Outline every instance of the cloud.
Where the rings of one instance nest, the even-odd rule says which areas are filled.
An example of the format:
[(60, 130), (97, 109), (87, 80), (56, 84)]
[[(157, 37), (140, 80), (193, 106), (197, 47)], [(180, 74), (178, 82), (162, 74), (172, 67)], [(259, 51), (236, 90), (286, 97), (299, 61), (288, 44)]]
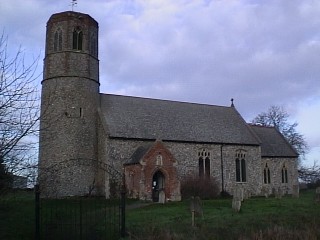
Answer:
[[(320, 61), (320, 1), (296, 0), (280, 1), (276, 0), (260, 1), (253, 0), (231, 1), (207, 0), (200, 1), (180, 0), (113, 0), (107, 1), (103, 0), (79, 1), (75, 10), (89, 14), (97, 20), (100, 28), (99, 37), (100, 79), (102, 92), (221, 105), (230, 105), (230, 98), (235, 98), (235, 105), (245, 119), (249, 120), (272, 105), (283, 105), (292, 117), (300, 123), (301, 129), (313, 146), (320, 146), (315, 135), (320, 135), (320, 129), (315, 122), (310, 120), (315, 112), (320, 112), (320, 83), (320, 69), (317, 65)], [(20, 1), (3, 0), (0, 6), (0, 27), (4, 26), (14, 47), (21, 45), (28, 51), (34, 54), (44, 49), (45, 33), (45, 25), (50, 15), (56, 12), (70, 10), (69, 3), (63, 0), (51, 1), (30, 0)]]
[[(319, 62), (319, 49), (315, 40), (310, 44), (311, 39), (317, 39), (316, 31), (320, 24), (310, 24), (310, 19), (315, 19), (309, 15), (319, 13), (309, 6), (295, 1), (290, 4), (280, 4), (276, 1), (269, 4), (250, 4), (244, 1), (213, 1), (209, 2), (193, 1), (162, 2), (156, 1), (138, 1), (137, 6), (126, 9), (118, 4), (118, 8), (112, 7), (112, 14), (117, 17), (112, 19), (102, 41), (104, 51), (101, 57), (102, 69), (108, 72), (107, 82), (111, 81), (125, 91), (134, 95), (138, 93), (145, 97), (150, 95), (148, 86), (153, 87), (156, 83), (164, 85), (164, 93), (169, 83), (177, 85), (176, 91), (167, 94), (170, 99), (176, 99), (214, 103), (221, 103), (233, 96), (239, 99), (243, 99), (257, 112), (259, 108), (287, 101), (296, 101), (298, 96), (305, 97), (314, 94), (319, 87), (316, 76), (320, 73), (318, 68), (311, 62)], [(144, 86), (143, 88), (134, 88), (133, 85)], [(131, 12), (135, 7), (138, 11)], [(256, 104), (261, 101), (265, 104)]]

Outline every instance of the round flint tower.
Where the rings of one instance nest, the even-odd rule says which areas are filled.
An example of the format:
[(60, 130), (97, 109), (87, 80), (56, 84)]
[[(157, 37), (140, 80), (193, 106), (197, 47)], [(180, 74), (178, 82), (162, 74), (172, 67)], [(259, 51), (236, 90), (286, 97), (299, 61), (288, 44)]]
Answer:
[(39, 155), (39, 180), (42, 197), (57, 197), (92, 194), (95, 190), (95, 165), (97, 161), (97, 112), (99, 100), (99, 72), (98, 49), (98, 23), (89, 15), (76, 12), (68, 11), (52, 15), (47, 23), (46, 41), (42, 90)]

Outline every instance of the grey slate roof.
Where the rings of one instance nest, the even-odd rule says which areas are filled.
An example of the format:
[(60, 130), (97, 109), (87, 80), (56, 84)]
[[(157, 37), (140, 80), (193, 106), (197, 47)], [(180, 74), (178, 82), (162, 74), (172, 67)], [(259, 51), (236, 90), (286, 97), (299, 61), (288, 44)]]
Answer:
[(259, 141), (234, 107), (227, 107), (162, 100), (134, 97), (105, 94), (100, 94), (101, 109), (108, 131), (110, 137), (118, 138), (141, 139), (160, 139), (166, 141), (203, 142), (210, 143), (242, 144), (255, 145), (259, 145)]
[(262, 157), (298, 157), (298, 154), (296, 152), (287, 141), (280, 132), (273, 127), (267, 127), (255, 125), (249, 125), (250, 127), (256, 134), (259, 138), (261, 142), (261, 153)]

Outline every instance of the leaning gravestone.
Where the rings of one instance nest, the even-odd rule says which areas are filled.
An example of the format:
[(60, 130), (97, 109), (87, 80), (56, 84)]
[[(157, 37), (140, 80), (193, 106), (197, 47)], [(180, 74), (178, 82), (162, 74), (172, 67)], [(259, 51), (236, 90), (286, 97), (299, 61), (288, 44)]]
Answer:
[(195, 216), (201, 216), (203, 219), (203, 214), (202, 205), (200, 197), (191, 197), (190, 205), (190, 209), (192, 216), (192, 226), (195, 226)]
[(316, 190), (315, 201), (319, 203), (320, 203), (320, 187), (317, 187)]

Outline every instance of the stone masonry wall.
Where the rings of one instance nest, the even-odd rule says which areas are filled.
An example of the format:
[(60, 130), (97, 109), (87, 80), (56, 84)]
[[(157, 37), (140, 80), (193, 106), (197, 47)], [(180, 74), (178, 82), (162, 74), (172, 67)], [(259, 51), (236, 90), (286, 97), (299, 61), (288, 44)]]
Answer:
[[(179, 180), (182, 180), (184, 176), (191, 174), (199, 175), (199, 161), (198, 152), (205, 148), (210, 152), (210, 176), (216, 179), (222, 191), (221, 148), (222, 150), (223, 172), (224, 180), (224, 184), (223, 188), (227, 191), (232, 194), (234, 188), (240, 186), (252, 195), (259, 195), (262, 185), (260, 149), (260, 146), (243, 146), (229, 145), (209, 144), (162, 142), (165, 146), (173, 155), (177, 162), (177, 176)], [(107, 145), (107, 162), (108, 162), (117, 169), (121, 170), (123, 163), (130, 158), (134, 151), (140, 146), (146, 143), (152, 143), (155, 141), (140, 141), (116, 139), (109, 139)], [(246, 150), (247, 183), (236, 183), (235, 168), (235, 154), (238, 149)]]
[[(60, 197), (76, 195), (87, 195), (96, 192), (97, 161), (98, 157), (97, 112), (99, 100), (99, 63), (97, 57), (97, 44), (93, 51), (91, 47), (92, 39), (97, 43), (98, 32), (98, 23), (88, 15), (74, 12), (64, 12), (52, 15), (47, 24), (46, 41), (46, 49), (44, 63), (44, 72), (42, 84), (41, 109), (39, 155), (39, 180), (42, 196), (47, 197)], [(74, 29), (80, 29), (83, 34), (82, 48), (73, 49), (73, 33)], [(56, 32), (60, 32), (61, 39), (57, 42), (61, 47), (55, 49)]]
[[(267, 165), (270, 171), (271, 179), (270, 184), (264, 184), (262, 179), (263, 187), (263, 191), (268, 193), (269, 194), (270, 194), (279, 189), (281, 189), (283, 194), (292, 194), (294, 184), (298, 186), (298, 184), (297, 159), (295, 158), (262, 158), (261, 165), (262, 176), (263, 178), (263, 171), (266, 166)], [(282, 183), (282, 169), (284, 165), (287, 170), (288, 183)]]

